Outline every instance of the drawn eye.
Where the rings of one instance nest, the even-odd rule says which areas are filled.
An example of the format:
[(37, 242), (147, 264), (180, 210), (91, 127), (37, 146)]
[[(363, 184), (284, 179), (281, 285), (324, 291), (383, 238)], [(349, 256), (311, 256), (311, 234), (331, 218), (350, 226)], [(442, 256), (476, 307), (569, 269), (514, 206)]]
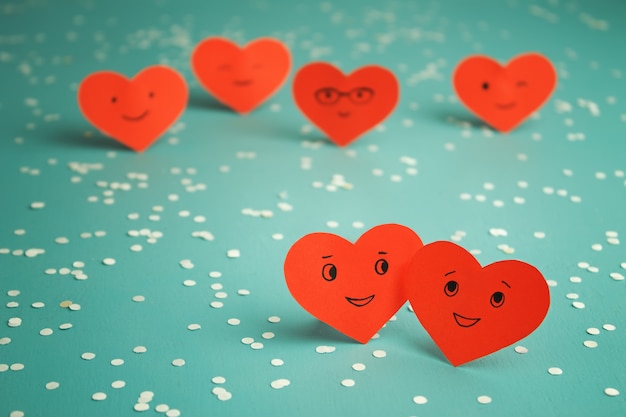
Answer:
[(315, 92), (315, 98), (320, 104), (324, 105), (328, 105), (336, 103), (340, 99), (341, 95), (338, 90), (331, 87), (327, 87), (319, 89)]
[(522, 80), (520, 82), (519, 80), (516, 84), (517, 87), (525, 87), (529, 84), (526, 81)]
[(500, 307), (504, 304), (505, 298), (504, 293), (503, 293), (499, 291), (494, 293), (493, 293), (490, 299), (490, 301), (491, 305), (495, 308), (499, 308)]
[(154, 92), (150, 91), (148, 95), (150, 97), (148, 98), (153, 98), (154, 96)]
[(489, 89), (489, 83), (485, 82), (482, 85), (482, 89), (486, 91), (487, 90)]
[(451, 297), (457, 294), (459, 289), (459, 284), (455, 281), (448, 281), (444, 287), (444, 291), (447, 296)]
[(366, 87), (361, 87), (350, 91), (349, 96), (351, 101), (355, 104), (364, 104), (368, 102), (372, 99), (374, 95), (374, 91), (370, 88)]
[(389, 266), (388, 262), (384, 259), (379, 259), (375, 264), (375, 272), (379, 275), (384, 275), (388, 270)]
[(113, 96), (111, 99), (112, 104), (113, 103), (116, 103), (117, 101), (117, 97)]
[(322, 269), (322, 277), (327, 281), (332, 281), (336, 278), (337, 274), (337, 270), (335, 265), (333, 264), (325, 264)]

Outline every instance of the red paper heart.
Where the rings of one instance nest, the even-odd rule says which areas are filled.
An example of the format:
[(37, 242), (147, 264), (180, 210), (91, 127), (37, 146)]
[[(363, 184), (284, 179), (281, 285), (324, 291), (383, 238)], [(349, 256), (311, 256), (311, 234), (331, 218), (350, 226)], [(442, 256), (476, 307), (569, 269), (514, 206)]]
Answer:
[(550, 61), (545, 57), (536, 53), (529, 53), (514, 57), (506, 66), (501, 66), (497, 61), (485, 56), (471, 56), (463, 60), (454, 71), (453, 80), (454, 88), (461, 102), (480, 118), (496, 129), (504, 133), (512, 130), (543, 105), (551, 95), (556, 85), (557, 79), (556, 71)]
[(329, 64), (320, 62), (306, 65), (299, 70), (295, 76), (293, 84), (293, 93), (296, 104), (305, 116), (329, 137), (331, 141), (340, 146), (345, 146), (384, 120), (394, 110), (399, 98), (399, 87), (397, 79), (391, 71), (379, 66), (364, 66), (346, 76), (337, 68)]
[(364, 233), (354, 244), (337, 235), (326, 233), (315, 233), (304, 236), (291, 247), (285, 259), (284, 272), (288, 289), (299, 304), (312, 315), (344, 334), (362, 343), (366, 343), (407, 300), (401, 284), (406, 268), (413, 254), (423, 246), (420, 237), (407, 227), (395, 224), (387, 224), (377, 226)]
[(211, 37), (200, 42), (195, 48), (191, 56), (191, 66), (196, 77), (204, 88), (221, 102), (241, 114), (248, 113), (265, 101), (280, 88), (288, 76), (291, 66), (291, 58), (289, 50), (282, 42), (271, 38), (262, 38), (254, 40), (241, 49), (237, 44), (226, 39), (218, 37)]
[(543, 275), (534, 267), (521, 261), (507, 260), (493, 263), (482, 268), (474, 256), (461, 247), (451, 242), (439, 241), (424, 246), (415, 256), (409, 266), (406, 280), (407, 296), (418, 319), (451, 363), (456, 366), (487, 355), (512, 344), (528, 335), (538, 327), (546, 315), (550, 304), (549, 290)]
[(139, 152), (145, 150), (175, 122), (185, 109), (188, 96), (188, 91), (184, 78), (176, 71), (165, 66), (156, 65), (146, 68), (130, 80), (123, 75), (109, 71), (96, 72), (89, 75), (81, 83), (78, 90), (78, 104), (84, 116), (98, 129), (132, 149)]

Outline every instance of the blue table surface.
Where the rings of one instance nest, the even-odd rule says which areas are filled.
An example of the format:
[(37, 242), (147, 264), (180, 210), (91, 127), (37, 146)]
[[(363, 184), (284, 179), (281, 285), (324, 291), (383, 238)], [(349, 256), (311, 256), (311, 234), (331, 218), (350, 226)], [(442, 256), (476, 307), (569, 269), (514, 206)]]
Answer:
[[(626, 416), (626, 334), (625, 295), (626, 253), (620, 240), (626, 235), (626, 113), (625, 2), (604, 0), (356, 1), (75, 1), (18, 0), (0, 3), (0, 352), (0, 416), (133, 416), (140, 397), (151, 415), (214, 416)], [(537, 266), (549, 281), (552, 304), (544, 323), (530, 336), (491, 355), (456, 368), (450, 365), (406, 306), (367, 344), (356, 343), (316, 320), (298, 305), (286, 288), (282, 268), (286, 251), (301, 235), (324, 230), (354, 240), (366, 230), (381, 223), (401, 223), (414, 229), (425, 242), (450, 239), (475, 252), (483, 265), (502, 259), (519, 259)], [(293, 69), (286, 85), (266, 103), (245, 117), (220, 107), (199, 85), (189, 69), (189, 54), (197, 42), (215, 34), (243, 43), (264, 35), (282, 39), (292, 50), (294, 70), (311, 61), (330, 61), (347, 72), (366, 64), (380, 64), (394, 71), (401, 84), (401, 100), (389, 119), (345, 149), (334, 146), (295, 107), (290, 91)], [(76, 104), (76, 86), (91, 71), (113, 70), (130, 76), (159, 62), (181, 71), (191, 88), (188, 107), (176, 124), (147, 151), (138, 155), (101, 134), (83, 118)], [(553, 96), (538, 113), (510, 134), (498, 134), (473, 117), (456, 98), (449, 79), (458, 60), (475, 53), (486, 54), (503, 62), (528, 50), (544, 53), (558, 69), (559, 81)], [(330, 187), (336, 174), (354, 187)], [(262, 344), (255, 349), (241, 341), (247, 336)], [(226, 256), (231, 248), (241, 251), (238, 259)], [(320, 346), (334, 346), (334, 352), (318, 353)], [(291, 383), (281, 388), (271, 384), (284, 379)]]

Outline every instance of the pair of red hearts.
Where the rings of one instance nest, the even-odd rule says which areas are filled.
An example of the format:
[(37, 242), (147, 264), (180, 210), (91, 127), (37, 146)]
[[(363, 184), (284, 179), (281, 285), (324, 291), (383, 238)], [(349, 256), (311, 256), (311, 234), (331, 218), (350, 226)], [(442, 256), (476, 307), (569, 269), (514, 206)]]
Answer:
[(327, 233), (315, 233), (304, 236), (291, 247), (285, 259), (284, 270), (287, 286), (292, 295), (303, 308), (321, 321), (361, 343), (366, 343), (408, 300), (421, 324), (453, 365), (457, 366), (489, 354), (512, 344), (528, 335), (538, 327), (546, 315), (550, 304), (549, 289), (543, 276), (535, 267), (517, 260), (501, 261), (482, 267), (472, 254), (452, 242), (438, 241), (424, 246), (419, 236), (409, 228), (394, 223), (374, 227), (365, 233), (353, 244), (339, 236)]
[[(152, 66), (139, 73), (131, 80), (117, 73), (108, 71), (93, 73), (81, 83), (78, 94), (79, 105), (86, 118), (101, 130), (137, 152), (145, 150), (175, 122), (184, 110), (188, 96), (186, 83), (180, 74), (166, 66)], [(332, 65), (325, 63), (311, 63), (301, 68), (294, 78), (293, 93), (296, 104), (309, 120), (339, 146), (345, 146), (380, 123), (393, 111), (399, 99), (399, 85), (394, 73), (382, 67), (373, 65), (362, 67), (347, 75)], [(473, 112), (495, 128), (503, 132), (510, 131), (544, 103), (550, 95), (556, 83), (555, 71), (547, 58), (537, 54), (526, 54), (515, 58), (504, 67), (489, 57), (471, 56), (460, 63), (453, 76), (453, 85), (461, 101)], [(291, 58), (288, 48), (278, 40), (267, 38), (258, 39), (241, 48), (227, 39), (213, 37), (200, 42), (192, 53), (191, 66), (201, 85), (225, 105), (242, 114), (248, 113), (265, 101), (281, 87), (290, 72)]]

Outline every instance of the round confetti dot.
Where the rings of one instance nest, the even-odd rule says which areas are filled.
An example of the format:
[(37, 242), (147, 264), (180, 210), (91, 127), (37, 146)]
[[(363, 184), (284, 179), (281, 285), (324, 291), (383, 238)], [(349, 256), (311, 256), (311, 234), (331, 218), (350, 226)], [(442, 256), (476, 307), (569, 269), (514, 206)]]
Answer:
[(183, 285), (189, 287), (194, 286), (196, 285), (196, 281), (192, 280), (184, 280), (183, 283)]
[(45, 270), (44, 273), (48, 275), (53, 275), (57, 273), (57, 270), (54, 268), (49, 268)]
[(18, 317), (12, 317), (14, 318), (9, 318), (8, 322), (7, 322), (9, 327), (17, 327), (21, 326), (22, 323), (22, 319)]
[(224, 286), (220, 283), (215, 283), (211, 285), (211, 289), (216, 290), (221, 290), (223, 287)]
[(53, 334), (53, 330), (49, 328), (44, 328), (38, 333), (42, 336), (48, 336)]
[(107, 397), (107, 395), (105, 393), (101, 392), (97, 392), (92, 395), (92, 399), (95, 401), (102, 401), (106, 399)]
[(182, 359), (178, 358), (180, 359), (175, 359), (172, 361), (172, 365), (178, 367), (184, 366), (186, 362), (184, 361), (186, 360)]
[(600, 334), (600, 330), (597, 328), (589, 328), (585, 331), (589, 334), (592, 335), (596, 335)]
[(104, 265), (111, 266), (115, 264), (116, 262), (116, 260), (112, 258), (104, 258), (102, 261), (102, 262)]
[(124, 364), (124, 360), (118, 358), (116, 359), (111, 360), (110, 364), (113, 366), (120, 366)]
[(264, 347), (263, 343), (259, 342), (254, 342), (250, 344), (250, 347), (255, 350), (259, 350), (263, 348)]
[(191, 324), (187, 326), (187, 328), (188, 330), (193, 331), (201, 329), (201, 325), (199, 324)]
[(5, 371), (9, 370), (9, 365), (5, 364), (0, 364), (0, 372), (7, 372)]
[(492, 402), (492, 398), (486, 395), (482, 395), (478, 397), (477, 396), (477, 401), (481, 404), (488, 404)]
[(576, 301), (572, 303), (573, 307), (575, 307), (577, 309), (583, 309), (585, 308), (585, 304), (582, 302)]
[(231, 249), (227, 251), (227, 257), (230, 258), (239, 258), (240, 256), (240, 251), (237, 249)]
[(317, 346), (315, 350), (318, 353), (322, 354), (331, 353), (335, 351), (337, 349), (333, 346), (329, 346), (321, 345), (322, 346)]
[(147, 348), (144, 346), (137, 346), (133, 348), (133, 352), (138, 354), (145, 353), (147, 352)]
[(598, 345), (599, 344), (595, 341), (591, 340), (587, 340), (583, 342), (583, 345), (588, 348), (596, 348)]
[(194, 265), (189, 259), (184, 259), (179, 262), (180, 266), (185, 269), (191, 269), (195, 266)]
[(235, 318), (231, 318), (227, 320), (227, 323), (232, 326), (236, 326), (240, 324), (240, 319)]
[(416, 404), (420, 405), (425, 404), (429, 401), (428, 400), (425, 396), (418, 395), (413, 398), (413, 402)]
[(136, 295), (131, 299), (135, 302), (141, 302), (145, 301), (145, 297), (142, 295)]
[(96, 354), (90, 352), (86, 352), (82, 354), (81, 357), (84, 360), (91, 360), (95, 358), (96, 356)]
[(166, 404), (160, 404), (155, 407), (155, 411), (159, 412), (160, 413), (165, 413), (169, 410), (169, 406)]
[(562, 375), (563, 372), (561, 368), (556, 367), (552, 367), (548, 369), (548, 373), (551, 375), (556, 375), (554, 376)]
[(516, 353), (520, 354), (524, 354), (528, 353), (528, 349), (526, 347), (522, 346), (516, 346), (514, 349)]
[(581, 283), (582, 281), (582, 279), (581, 278), (576, 276), (572, 276), (571, 278), (570, 276), (570, 282), (575, 283)]
[(372, 355), (377, 358), (382, 358), (386, 357), (387, 353), (383, 350), (376, 350), (372, 352)]
[(272, 381), (271, 384), (270, 384), (273, 389), (281, 389), (290, 385), (290, 380), (283, 378)]
[(340, 224), (336, 221), (331, 221), (333, 220), (326, 222), (327, 227), (332, 228), (337, 228), (339, 225)]
[(605, 388), (604, 392), (607, 396), (614, 397), (619, 395), (621, 393), (617, 389), (609, 387), (610, 388)]
[(570, 299), (574, 299), (574, 300), (579, 298), (579, 295), (575, 293), (568, 293), (566, 296), (566, 298)]
[(179, 417), (181, 414), (180, 410), (176, 409), (170, 409), (165, 413), (167, 417)]
[(218, 292), (213, 295), (217, 298), (220, 299), (228, 298), (226, 297), (228, 296), (226, 292)]
[(143, 248), (142, 245), (138, 244), (133, 244), (132, 246), (131, 244), (130, 250), (134, 252), (138, 252), (142, 251)]
[(260, 336), (265, 339), (273, 339), (275, 336), (276, 335), (272, 332), (265, 332)]
[(272, 233), (272, 238), (275, 240), (283, 240), (284, 236), (282, 233), (274, 233), (273, 235)]
[(20, 371), (24, 369), (25, 367), (25, 365), (21, 363), (15, 363), (9, 366), (12, 371)]
[(72, 301), (68, 300), (67, 300), (60, 302), (59, 306), (63, 308), (68, 308), (71, 304), (72, 306)]
[(60, 385), (59, 382), (53, 381), (49, 381), (51, 382), (46, 383), (45, 388), (48, 390), (54, 390), (58, 388), (59, 388)]
[(8, 292), (7, 290), (7, 295), (11, 297), (19, 296), (20, 292), (19, 290), (9, 290)]
[(355, 363), (352, 365), (352, 369), (356, 371), (363, 371), (366, 369), (366, 365), (365, 365), (362, 363)]
[(274, 323), (279, 323), (281, 320), (281, 318), (277, 316), (270, 316), (268, 319), (269, 322)]
[(224, 304), (222, 302), (216, 301), (214, 301), (210, 303), (210, 306), (213, 308), (219, 309), (217, 308), (222, 308)]
[(246, 289), (241, 289), (237, 291), (238, 295), (245, 296), (250, 295), (250, 291)]
[(602, 326), (604, 330), (608, 331), (612, 331), (616, 330), (616, 326), (612, 324), (605, 324)]
[(30, 208), (33, 209), (42, 209), (45, 207), (45, 203), (43, 202), (33, 202), (30, 204)]
[(149, 410), (150, 406), (146, 403), (136, 403), (133, 408), (136, 411), (141, 412)]
[(12, 340), (8, 337), (4, 337), (0, 338), (0, 345), (6, 345), (10, 343), (11, 341)]
[(355, 386), (355, 381), (352, 379), (344, 379), (341, 381), (341, 385), (345, 387), (351, 387)]
[(616, 281), (622, 281), (625, 279), (623, 274), (617, 272), (613, 272), (609, 274), (612, 279)]
[(13, 410), (9, 415), (9, 417), (24, 417), (25, 415), (25, 413), (23, 411), (19, 410)]
[(276, 358), (270, 361), (271, 365), (276, 367), (284, 365), (284, 361), (280, 359)]
[(115, 389), (120, 389), (126, 386), (126, 382), (122, 380), (116, 380), (111, 383), (111, 387)]
[(207, 275), (212, 278), (220, 278), (222, 275), (222, 273), (218, 271), (212, 271)]
[(214, 376), (211, 381), (215, 384), (222, 384), (226, 382), (226, 379), (224, 377), (220, 376)]

